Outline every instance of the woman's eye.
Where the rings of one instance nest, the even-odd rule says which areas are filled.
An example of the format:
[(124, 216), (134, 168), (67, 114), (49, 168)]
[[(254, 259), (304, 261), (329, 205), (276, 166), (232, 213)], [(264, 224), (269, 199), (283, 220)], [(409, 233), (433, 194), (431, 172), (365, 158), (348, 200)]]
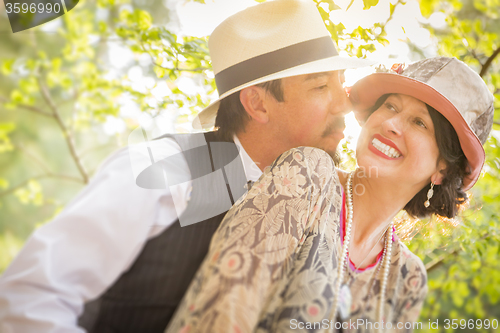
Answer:
[(420, 119), (416, 119), (415, 122), (418, 126), (420, 126), (424, 128), (427, 128), (424, 122)]
[(393, 111), (397, 111), (397, 110), (394, 106), (394, 105), (388, 102), (386, 102), (385, 105), (386, 108)]

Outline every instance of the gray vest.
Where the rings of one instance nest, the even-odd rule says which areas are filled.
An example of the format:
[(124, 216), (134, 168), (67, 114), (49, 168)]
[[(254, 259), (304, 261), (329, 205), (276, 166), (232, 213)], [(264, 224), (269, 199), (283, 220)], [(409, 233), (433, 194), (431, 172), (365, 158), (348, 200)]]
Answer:
[[(97, 299), (86, 304), (83, 314), (79, 319), (79, 325), (91, 333), (158, 333), (164, 331), (207, 252), (211, 238), (230, 207), (245, 192), (246, 176), (235, 143), (223, 143), (216, 139), (215, 132), (201, 134), (172, 135), (183, 151), (182, 156), (189, 166), (193, 186), (187, 208), (180, 218), (158, 236), (149, 240), (129, 270), (123, 273), (114, 284)], [(138, 186), (149, 188), (163, 188), (164, 178), (160, 176), (161, 167), (170, 164), (175, 165), (179, 155), (157, 163), (144, 171), (137, 179)], [(168, 177), (168, 185), (173, 185), (186, 180)], [(200, 216), (210, 216), (201, 221)], [(208, 144), (199, 144), (204, 142), (203, 136)]]

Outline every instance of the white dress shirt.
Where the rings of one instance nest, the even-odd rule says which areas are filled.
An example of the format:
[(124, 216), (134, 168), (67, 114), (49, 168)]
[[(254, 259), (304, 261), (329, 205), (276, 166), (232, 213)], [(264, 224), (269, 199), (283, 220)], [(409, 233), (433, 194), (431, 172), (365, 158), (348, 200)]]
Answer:
[[(172, 224), (185, 209), (190, 183), (185, 183), (174, 188), (151, 190), (138, 187), (135, 180), (138, 174), (151, 163), (147, 146), (123, 147), (106, 159), (90, 182), (65, 208), (54, 220), (34, 231), (23, 248), (0, 278), (0, 333), (73, 333), (85, 331), (77, 326), (77, 319), (83, 311), (84, 303), (98, 297), (120, 277), (134, 262), (147, 240), (159, 234)], [(181, 149), (174, 140), (166, 138), (147, 142), (155, 161), (179, 153)], [(262, 173), (243, 148), (237, 137), (233, 138), (239, 148), (247, 180), (257, 181)], [(189, 173), (187, 163), (182, 169)]]

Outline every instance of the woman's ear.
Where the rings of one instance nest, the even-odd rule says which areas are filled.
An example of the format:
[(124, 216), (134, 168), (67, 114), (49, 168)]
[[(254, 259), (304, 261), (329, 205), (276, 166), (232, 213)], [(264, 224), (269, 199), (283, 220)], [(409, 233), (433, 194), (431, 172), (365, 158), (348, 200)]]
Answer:
[(263, 88), (256, 86), (251, 86), (241, 90), (240, 95), (240, 100), (247, 113), (251, 118), (260, 123), (264, 124), (269, 121), (269, 114), (264, 105), (264, 100), (266, 92)]
[(431, 180), (435, 185), (439, 185), (443, 182), (442, 181), (446, 175), (447, 166), (446, 162), (442, 159), (440, 159), (438, 163), (437, 168), (438, 171), (431, 176)]

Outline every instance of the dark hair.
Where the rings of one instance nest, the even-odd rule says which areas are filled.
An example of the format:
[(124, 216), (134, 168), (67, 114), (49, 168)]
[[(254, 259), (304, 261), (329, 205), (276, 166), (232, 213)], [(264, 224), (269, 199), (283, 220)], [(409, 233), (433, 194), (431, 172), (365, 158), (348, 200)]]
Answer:
[[(444, 177), (441, 184), (434, 186), (434, 194), (430, 201), (430, 206), (426, 208), (423, 203), (427, 200), (427, 193), (431, 185), (431, 182), (423, 188), (405, 205), (404, 210), (410, 215), (414, 217), (423, 218), (433, 214), (448, 218), (452, 218), (456, 216), (460, 205), (466, 202), (468, 198), (466, 193), (462, 189), (463, 180), (470, 172), (467, 171), (467, 160), (461, 148), (457, 133), (449, 121), (440, 113), (430, 106), (426, 104), (435, 129), (435, 136), (440, 155), (438, 158), (444, 160), (447, 166)], [(375, 104), (370, 110), (370, 114), (379, 108), (391, 94), (387, 94), (380, 97)]]
[[(246, 122), (250, 120), (250, 117), (244, 108), (240, 100), (240, 90), (222, 99), (220, 102), (219, 108), (215, 122), (215, 126), (217, 129), (217, 135), (220, 140), (231, 141), (236, 133), (244, 130)], [(284, 95), (281, 83), (281, 79), (266, 82), (256, 85), (263, 88), (273, 96), (277, 101), (282, 102), (284, 101)]]

